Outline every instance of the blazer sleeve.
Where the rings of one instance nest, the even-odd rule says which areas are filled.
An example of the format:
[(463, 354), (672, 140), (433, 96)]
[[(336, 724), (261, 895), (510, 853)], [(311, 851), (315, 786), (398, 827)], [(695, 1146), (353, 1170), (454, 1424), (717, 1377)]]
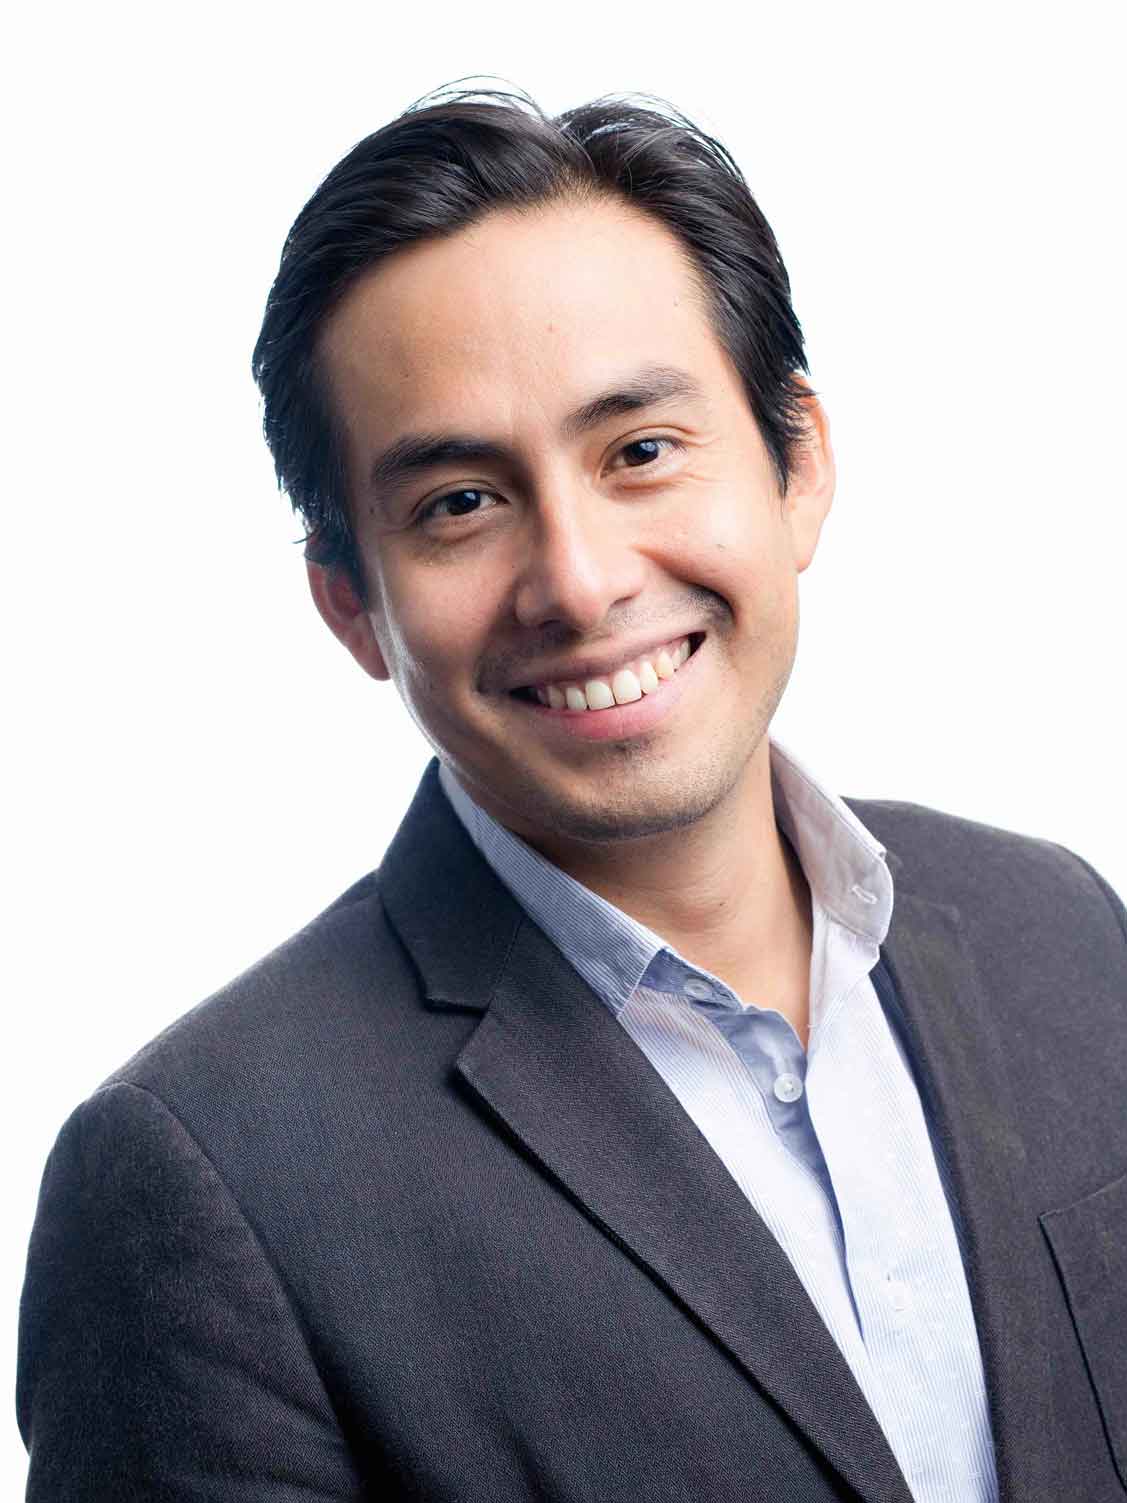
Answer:
[(20, 1315), (16, 1414), (30, 1457), (28, 1503), (79, 1503), (158, 1498), (169, 1503), (288, 1503), (361, 1498), (361, 1484), (294, 1311), (260, 1244), (215, 1169), (181, 1124), (154, 1095), (134, 1085), (119, 1083), (103, 1088), (69, 1117), (48, 1159), (32, 1236)]

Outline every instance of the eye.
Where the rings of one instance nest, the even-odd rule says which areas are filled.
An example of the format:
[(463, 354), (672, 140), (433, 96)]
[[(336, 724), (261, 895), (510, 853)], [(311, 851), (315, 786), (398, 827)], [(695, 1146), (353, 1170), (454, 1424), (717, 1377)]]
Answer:
[(623, 446), (618, 452), (628, 468), (640, 468), (649, 466), (660, 460), (665, 452), (671, 452), (682, 447), (680, 441), (667, 436), (654, 436), (634, 440)]
[(472, 516), (490, 508), (489, 504), (496, 500), (492, 493), (484, 490), (468, 488), (452, 491), (436, 498), (419, 510), (418, 517), (419, 522)]

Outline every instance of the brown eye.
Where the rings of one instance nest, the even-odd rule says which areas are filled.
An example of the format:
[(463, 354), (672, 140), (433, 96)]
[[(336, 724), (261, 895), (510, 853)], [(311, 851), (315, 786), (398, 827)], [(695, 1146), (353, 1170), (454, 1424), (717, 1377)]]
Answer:
[(480, 503), (483, 493), (475, 490), (464, 490), (451, 493), (441, 499), (440, 504), (444, 506), (447, 515), (456, 516), (465, 515), (475, 510)]
[(632, 467), (648, 464), (661, 455), (661, 440), (651, 438), (647, 438), (627, 444), (621, 452), (628, 465)]
[(493, 493), (481, 489), (465, 488), (439, 496), (422, 508), (418, 515), (418, 521), (424, 522), (449, 520), (472, 516), (488, 508), (496, 499)]
[(616, 466), (619, 461), (626, 467), (635, 469), (656, 466), (663, 460), (671, 459), (675, 451), (682, 449), (683, 445), (678, 439), (665, 435), (636, 439), (625, 444), (615, 453)]

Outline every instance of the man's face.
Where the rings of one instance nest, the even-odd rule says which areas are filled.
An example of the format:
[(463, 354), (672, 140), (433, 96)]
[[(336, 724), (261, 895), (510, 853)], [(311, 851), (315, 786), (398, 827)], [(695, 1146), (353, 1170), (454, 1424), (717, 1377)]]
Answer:
[(341, 579), (311, 569), (319, 608), (370, 673), (392, 679), (421, 730), (477, 802), (534, 843), (618, 840), (675, 829), (722, 810), (767, 763), (766, 731), (793, 666), (797, 631), (797, 575), (809, 563), (832, 491), (832, 459), (816, 403), (810, 449), (784, 501), (736, 371), (713, 333), (698, 285), (676, 239), (657, 222), (617, 203), (561, 203), (527, 213), (495, 212), (469, 230), (401, 252), (356, 284), (330, 319), (320, 348), (345, 431), (351, 512), (371, 594), (363, 612)]

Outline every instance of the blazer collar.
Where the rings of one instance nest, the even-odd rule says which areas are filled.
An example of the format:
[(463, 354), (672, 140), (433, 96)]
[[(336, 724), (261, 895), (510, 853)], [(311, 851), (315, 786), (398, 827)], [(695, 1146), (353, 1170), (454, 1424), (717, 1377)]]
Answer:
[[(662, 1078), (561, 953), (531, 921), (475, 849), (441, 790), (433, 761), (381, 868), (381, 895), (391, 923), (415, 961), (428, 1006), (475, 1009), (484, 1016), (455, 1063), (465, 1081), (575, 1199), (597, 1228), (624, 1247), (641, 1269), (694, 1314), (756, 1383), (779, 1404), (866, 1503), (910, 1503), (910, 1494), (873, 1414), (788, 1259)], [(1027, 1245), (1038, 1231), (1025, 1191), (1025, 1157), (1008, 1091), (1003, 1045), (976, 973), (959, 912), (920, 893), (912, 860), (887, 850), (898, 894), (882, 955), (898, 989), (901, 1035), (938, 1126), (938, 1146), (947, 1156), (965, 1239), (968, 1279), (982, 1346), (998, 1462), (1001, 1503), (1053, 1496), (1043, 1408), (1049, 1389), (1039, 1250)], [(852, 803), (880, 839), (880, 805)], [(747, 1269), (746, 1281), (732, 1279), (733, 1266)]]
[(507, 968), (508, 953), (524, 917), (522, 909), (473, 846), (440, 788), (437, 759), (431, 761), (379, 869), (380, 893), (384, 908), (417, 966), (427, 1003), (486, 1011)]

